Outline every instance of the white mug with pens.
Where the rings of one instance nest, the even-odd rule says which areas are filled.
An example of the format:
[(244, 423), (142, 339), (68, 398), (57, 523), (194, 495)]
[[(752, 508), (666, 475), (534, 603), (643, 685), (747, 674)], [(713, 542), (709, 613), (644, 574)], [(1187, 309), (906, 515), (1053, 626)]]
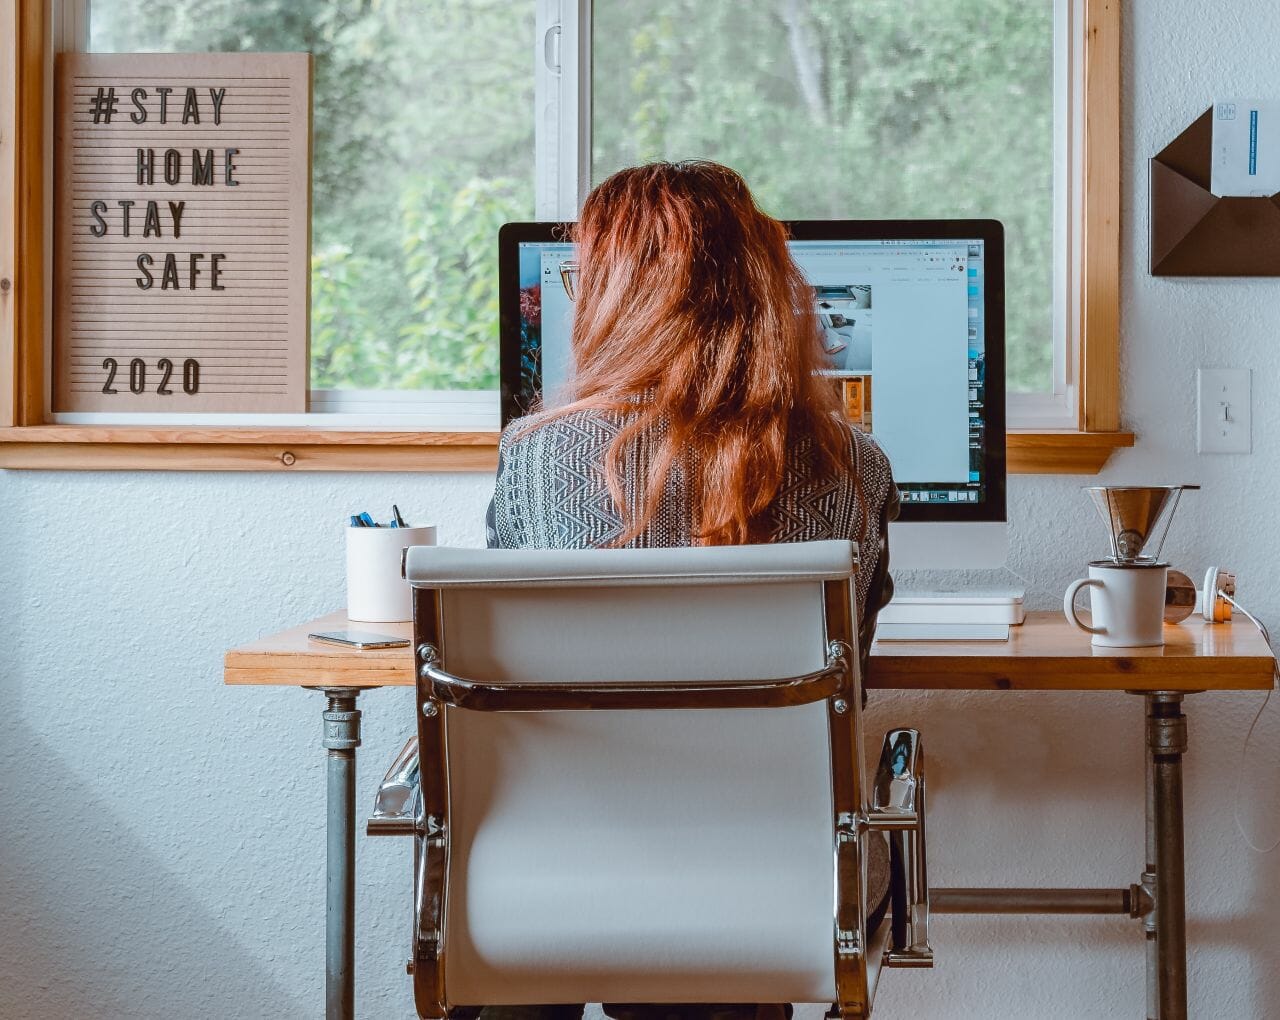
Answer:
[(417, 545), (434, 545), (436, 541), (436, 526), (409, 526), (397, 507), (393, 506), (391, 520), (380, 525), (367, 513), (351, 515), (347, 529), (346, 559), (347, 569), (347, 614), (349, 620), (361, 622), (402, 622), (412, 620), (411, 588), (401, 575), (402, 552), (407, 547)]

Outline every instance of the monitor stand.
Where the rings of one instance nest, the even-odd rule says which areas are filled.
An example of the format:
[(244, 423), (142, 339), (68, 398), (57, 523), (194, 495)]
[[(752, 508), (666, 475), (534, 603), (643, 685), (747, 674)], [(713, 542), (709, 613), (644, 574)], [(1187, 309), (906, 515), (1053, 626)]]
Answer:
[(890, 570), (946, 570), (1004, 567), (1008, 552), (1008, 526), (1006, 522), (891, 522), (889, 528)]

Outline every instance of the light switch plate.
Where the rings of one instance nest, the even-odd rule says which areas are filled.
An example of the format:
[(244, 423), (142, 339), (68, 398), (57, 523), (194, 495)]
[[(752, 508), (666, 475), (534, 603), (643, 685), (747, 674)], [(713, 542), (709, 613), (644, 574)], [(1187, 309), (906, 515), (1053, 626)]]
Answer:
[(1251, 371), (1247, 369), (1200, 368), (1197, 375), (1198, 434), (1197, 453), (1251, 453)]

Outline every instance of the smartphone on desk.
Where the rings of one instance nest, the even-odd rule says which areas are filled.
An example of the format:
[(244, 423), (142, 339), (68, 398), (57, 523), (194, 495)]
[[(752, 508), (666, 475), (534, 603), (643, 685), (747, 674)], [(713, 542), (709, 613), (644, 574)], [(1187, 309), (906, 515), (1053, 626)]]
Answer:
[(352, 630), (342, 630), (340, 631), (311, 633), (307, 636), (311, 640), (363, 650), (408, 647), (411, 641), (404, 637)]

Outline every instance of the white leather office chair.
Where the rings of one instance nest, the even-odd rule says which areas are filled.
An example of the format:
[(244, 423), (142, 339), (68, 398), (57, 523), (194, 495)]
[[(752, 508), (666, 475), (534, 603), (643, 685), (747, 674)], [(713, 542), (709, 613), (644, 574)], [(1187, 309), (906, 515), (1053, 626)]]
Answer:
[[(857, 556), (852, 543), (832, 542), (759, 546), (639, 550), (519, 551), (414, 547), (406, 551), (405, 574), (414, 587), (418, 738), (405, 748), (383, 781), (368, 832), (415, 836), (414, 989), (419, 1015), (436, 1018), (466, 1006), (585, 1002), (833, 1002), (841, 1018), (868, 1017), (881, 965), (929, 966), (921, 749), (916, 731), (896, 730), (887, 736), (873, 792), (861, 765), (861, 692), (851, 591)], [(895, 867), (894, 919), (867, 942), (865, 886), (868, 832), (889, 831)]]

